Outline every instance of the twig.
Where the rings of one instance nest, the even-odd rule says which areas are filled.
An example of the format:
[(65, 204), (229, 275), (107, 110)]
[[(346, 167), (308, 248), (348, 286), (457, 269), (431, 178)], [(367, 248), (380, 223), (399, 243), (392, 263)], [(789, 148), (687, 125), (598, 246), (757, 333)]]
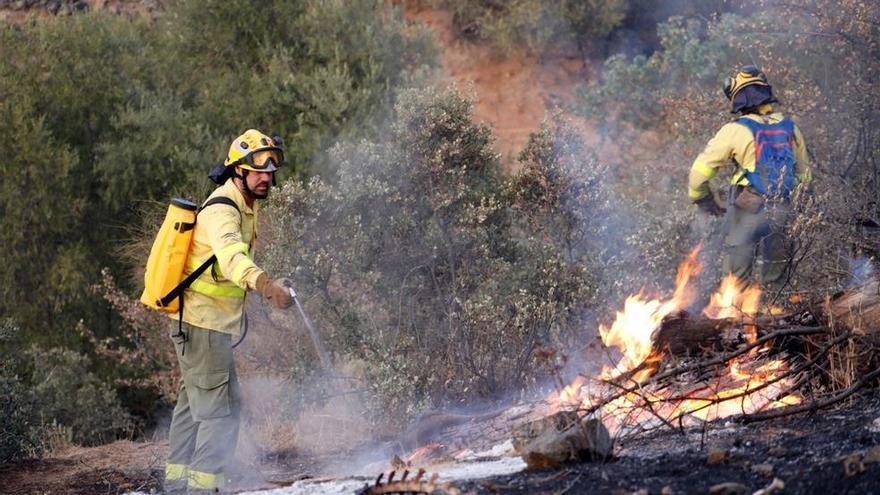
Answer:
[(566, 487), (561, 490), (556, 492), (555, 495), (563, 495), (573, 488), (581, 478), (583, 473), (579, 473), (577, 477), (569, 483)]
[(880, 368), (879, 368), (861, 377), (856, 383), (839, 393), (825, 399), (804, 404), (797, 406), (793, 406), (778, 410), (748, 415), (744, 415), (738, 420), (745, 424), (760, 421), (782, 417), (809, 411), (813, 411), (833, 405), (847, 398), (874, 379), (880, 376)]
[[(645, 408), (655, 417), (659, 420), (664, 424), (672, 429), (675, 429), (675, 426), (666, 419), (656, 412), (652, 405), (652, 402), (650, 398), (646, 397), (640, 392), (632, 392), (644, 401)], [(618, 387), (622, 387), (622, 386), (612, 382), (608, 382), (612, 385)]]
[[(800, 335), (809, 335), (827, 333), (828, 328), (816, 326), (814, 327), (794, 327), (775, 331), (759, 338), (754, 342), (738, 349), (715, 357), (711, 359), (688, 365), (680, 366), (651, 377), (642, 385), (637, 384), (631, 387), (615, 384), (622, 391), (611, 395), (585, 409), (578, 409), (586, 414), (591, 414), (612, 402), (630, 393), (635, 393), (641, 387), (658, 383), (665, 379), (681, 376), (685, 373), (724, 363), (749, 352), (776, 338)], [(599, 380), (602, 384), (609, 384), (609, 381)]]

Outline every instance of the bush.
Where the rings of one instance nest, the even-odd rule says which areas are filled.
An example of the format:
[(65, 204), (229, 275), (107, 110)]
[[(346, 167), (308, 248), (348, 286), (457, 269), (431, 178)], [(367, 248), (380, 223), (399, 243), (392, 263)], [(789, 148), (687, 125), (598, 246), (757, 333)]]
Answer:
[[(794, 117), (803, 131), (814, 160), (815, 180), (810, 194), (798, 194), (795, 203), (799, 217), (790, 225), (798, 246), (796, 260), (800, 265), (789, 289), (811, 291), (820, 286), (832, 290), (848, 282), (849, 260), (862, 254), (878, 255), (877, 243), (857, 226), (877, 214), (878, 183), (876, 178), (877, 135), (869, 129), (880, 119), (880, 89), (877, 85), (880, 61), (869, 48), (877, 37), (877, 12), (862, 1), (844, 5), (824, 0), (805, 0), (786, 4), (771, 4), (749, 17), (727, 14), (711, 20), (674, 18), (658, 26), (661, 48), (651, 55), (634, 57), (614, 56), (606, 61), (601, 80), (584, 85), (572, 110), (590, 117), (599, 116), (604, 149), (614, 149), (608, 159), (620, 172), (621, 194), (635, 204), (671, 206), (667, 208), (646, 208), (656, 219), (655, 226), (637, 236), (638, 242), (660, 240), (667, 246), (688, 245), (703, 235), (686, 200), (687, 171), (694, 158), (716, 130), (730, 118), (728, 103), (720, 93), (721, 82), (732, 70), (747, 63), (757, 63), (767, 72), (783, 111)], [(730, 175), (720, 174), (714, 184), (722, 190)]]
[[(569, 220), (555, 216), (588, 214), (590, 194), (559, 192), (560, 204), (549, 205), (540, 213), (555, 222), (543, 227), (520, 193), (524, 183), (503, 178), (488, 128), (472, 122), (472, 102), (454, 91), (427, 90), (403, 92), (385, 142), (342, 143), (331, 152), (338, 165), (338, 182), (315, 178), (306, 184), (288, 183), (272, 198), (269, 214), (273, 224), (265, 257), (272, 273), (292, 273), (334, 351), (341, 359), (363, 361), (376, 421), (393, 421), (426, 407), (477, 398), (497, 398), (508, 391), (527, 389), (543, 376), (534, 354), (541, 345), (551, 345), (579, 330), (580, 310), (590, 292), (590, 278), (584, 268), (590, 254), (573, 246), (584, 239), (579, 233), (556, 234), (552, 228)], [(536, 171), (564, 160), (568, 168), (555, 174), (574, 172), (576, 160), (561, 144), (534, 161)], [(551, 134), (542, 137), (550, 142), (566, 133)]]
[(34, 347), (26, 353), (31, 371), (30, 382), (37, 407), (31, 414), (38, 419), (41, 426), (59, 425), (70, 429), (72, 441), (81, 445), (95, 445), (114, 439), (118, 435), (132, 430), (134, 424), (130, 415), (121, 405), (113, 388), (89, 371), (91, 363), (88, 357), (73, 351), (57, 348), (45, 350)]
[(440, 3), (453, 12), (455, 24), (464, 35), (474, 38), (489, 40), (502, 51), (508, 52), (521, 48), (525, 48), (537, 54), (566, 47), (574, 47), (584, 50), (586, 45), (607, 35), (624, 20), (628, 6), (627, 0), (567, 0), (555, 2), (544, 2), (537, 0), (518, 0), (503, 2), (485, 0), (479, 1), (445, 0)]
[[(39, 456), (42, 452), (42, 442), (41, 431), (36, 420), (33, 415), (35, 408), (35, 402), (32, 391), (22, 380), (20, 373), (21, 359), (15, 355), (0, 354), (0, 415), (0, 464), (15, 461), (23, 458)], [(0, 324), (0, 342), (9, 340), (18, 330), (9, 320), (3, 320)]]
[[(13, 342), (0, 343), (0, 348), (28, 348), (33, 343), (49, 350), (58, 347), (95, 357), (108, 340), (113, 351), (139, 350), (138, 336), (112, 301), (87, 288), (100, 282), (103, 267), (117, 274), (143, 268), (143, 248), (120, 254), (124, 245), (155, 234), (151, 214), (142, 211), (175, 195), (203, 199), (211, 189), (205, 174), (224, 155), (231, 138), (250, 126), (284, 136), (291, 165), (283, 169), (280, 178), (326, 166), (313, 158), (335, 138), (372, 136), (395, 97), (395, 88), (413, 79), (434, 60), (426, 34), (405, 22), (399, 12), (372, 0), (314, 2), (185, 0), (173, 3), (153, 21), (94, 12), (70, 17), (36, 17), (20, 25), (4, 25), (0, 32), (0, 131), (4, 135), (0, 150), (7, 158), (0, 167), (4, 180), (0, 190), (0, 210), (4, 219), (0, 243), (10, 257), (0, 270), (0, 315), (16, 318), (22, 329)], [(149, 359), (116, 360), (106, 353), (92, 361), (92, 371), (103, 379), (136, 382), (154, 370)], [(139, 277), (124, 277), (116, 288), (122, 295), (139, 292)], [(72, 366), (71, 356), (56, 356)]]
[[(58, 348), (47, 350), (33, 347), (25, 352), (0, 352), (0, 456), (0, 463), (38, 456), (45, 450), (71, 441), (84, 445), (94, 445), (113, 439), (120, 434), (133, 431), (134, 423), (129, 413), (123, 409), (113, 388), (90, 371), (91, 365), (89, 358), (73, 351)], [(10, 320), (4, 320), (0, 329), (0, 341), (7, 342), (19, 331)]]

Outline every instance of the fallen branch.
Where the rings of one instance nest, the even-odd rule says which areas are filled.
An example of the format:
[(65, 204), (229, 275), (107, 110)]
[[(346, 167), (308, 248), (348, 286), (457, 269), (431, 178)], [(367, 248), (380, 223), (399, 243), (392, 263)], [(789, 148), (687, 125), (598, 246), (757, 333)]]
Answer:
[(783, 417), (810, 411), (814, 411), (834, 405), (846, 399), (875, 379), (880, 377), (880, 367), (872, 372), (862, 376), (856, 383), (844, 390), (830, 397), (820, 400), (796, 406), (792, 406), (782, 409), (742, 416), (739, 420), (745, 424), (777, 418)]

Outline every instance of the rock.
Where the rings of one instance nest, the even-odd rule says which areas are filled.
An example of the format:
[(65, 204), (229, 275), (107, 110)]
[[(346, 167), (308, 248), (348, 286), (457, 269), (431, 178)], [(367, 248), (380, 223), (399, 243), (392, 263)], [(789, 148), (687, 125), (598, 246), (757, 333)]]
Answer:
[(730, 453), (728, 450), (716, 448), (712, 448), (708, 453), (706, 459), (707, 464), (711, 465), (715, 465), (720, 464), (729, 460), (730, 458)]
[(673, 489), (669, 486), (667, 485), (662, 488), (660, 494), (663, 495), (673, 495), (674, 493)]
[(711, 486), (709, 490), (709, 495), (746, 495), (750, 493), (749, 488), (742, 484), (734, 482), (726, 482)]
[(569, 463), (607, 459), (612, 454), (613, 442), (607, 429), (598, 419), (581, 420), (560, 431), (555, 427), (548, 427), (533, 440), (521, 446), (521, 456), (529, 468), (536, 469), (556, 468)]
[(62, 4), (60, 0), (50, 0), (46, 5), (47, 11), (54, 15), (57, 15), (61, 8)]
[(766, 464), (756, 464), (751, 466), (751, 471), (754, 473), (764, 477), (771, 477), (773, 473), (774, 469), (772, 465), (764, 463)]
[(539, 436), (548, 429), (554, 429), (557, 431), (561, 431), (578, 422), (580, 418), (575, 411), (563, 411), (552, 415), (514, 427), (512, 433), (512, 443), (514, 451), (520, 455), (522, 452), (522, 447)]
[(844, 477), (848, 478), (861, 473), (865, 472), (867, 463), (868, 464), (880, 462), (880, 447), (874, 447), (866, 451), (855, 452), (843, 458)]
[(73, 3), (70, 10), (74, 13), (83, 13), (88, 12), (89, 8), (88, 3), (83, 0), (80, 0)]
[(880, 446), (874, 447), (868, 450), (865, 454), (863, 460), (864, 463), (875, 463), (880, 462)]
[(788, 453), (787, 448), (776, 446), (778, 447), (773, 447), (769, 449), (767, 453), (772, 457), (781, 458), (785, 457)]
[(869, 431), (876, 433), (880, 433), (880, 417), (877, 418), (876, 417), (868, 427)]
[(770, 485), (755, 492), (751, 495), (770, 495), (781, 492), (785, 488), (785, 484), (782, 480), (778, 478), (774, 478)]
[(844, 478), (848, 478), (861, 473), (865, 471), (865, 466), (862, 461), (862, 457), (860, 453), (856, 453), (850, 455), (843, 459)]

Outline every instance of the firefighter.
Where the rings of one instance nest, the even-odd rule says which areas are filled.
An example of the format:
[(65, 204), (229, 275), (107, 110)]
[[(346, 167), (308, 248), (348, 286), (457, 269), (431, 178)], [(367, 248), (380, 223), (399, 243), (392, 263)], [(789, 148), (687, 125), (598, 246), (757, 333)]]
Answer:
[[(788, 267), (791, 248), (784, 230), (791, 212), (790, 197), (794, 187), (811, 181), (810, 163), (804, 139), (799, 129), (790, 118), (775, 110), (774, 105), (777, 101), (765, 74), (755, 65), (746, 65), (725, 81), (722, 91), (731, 103), (731, 113), (738, 114), (736, 119), (722, 126), (695, 160), (690, 170), (688, 191), (690, 199), (703, 211), (716, 216), (726, 215), (727, 229), (724, 248), (723, 271), (734, 274), (744, 282), (753, 280), (766, 285), (782, 281)], [(708, 184), (722, 166), (734, 165), (726, 210), (719, 205)]]
[(282, 309), (289, 307), (292, 302), (286, 279), (273, 280), (253, 262), (253, 248), (256, 237), (258, 200), (267, 199), (276, 169), (284, 163), (284, 155), (279, 142), (252, 128), (231, 142), (226, 160), (211, 172), (210, 177), (218, 186), (199, 212), (184, 274), (189, 274), (214, 254), (217, 261), (183, 292), (181, 317), (173, 313), (172, 334), (182, 378), (169, 432), (170, 453), (166, 462), (165, 487), (168, 492), (216, 492), (224, 489), (226, 470), (234, 452), (239, 429), (240, 391), (232, 355), (233, 338), (240, 334), (240, 325), (247, 290), (256, 290), (276, 307)]

